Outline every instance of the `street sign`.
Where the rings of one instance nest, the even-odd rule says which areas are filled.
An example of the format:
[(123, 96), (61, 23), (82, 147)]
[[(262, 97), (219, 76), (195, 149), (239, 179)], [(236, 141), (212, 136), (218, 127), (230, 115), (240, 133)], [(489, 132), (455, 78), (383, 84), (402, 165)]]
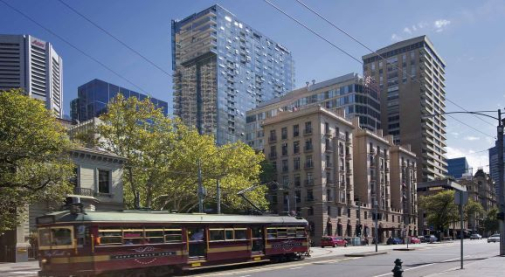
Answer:
[(456, 191), (455, 194), (455, 204), (459, 205), (463, 205), (467, 204), (468, 200), (468, 192), (464, 191)]

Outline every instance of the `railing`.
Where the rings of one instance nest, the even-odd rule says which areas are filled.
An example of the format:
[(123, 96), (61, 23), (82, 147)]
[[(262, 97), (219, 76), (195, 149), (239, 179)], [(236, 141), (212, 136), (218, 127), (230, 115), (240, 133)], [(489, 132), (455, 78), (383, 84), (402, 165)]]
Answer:
[(277, 153), (275, 152), (271, 153), (269, 155), (270, 160), (271, 159), (276, 159), (277, 157)]
[(310, 179), (311, 180), (305, 180), (305, 186), (313, 186), (314, 184), (314, 180)]
[(307, 162), (309, 163), (305, 163), (305, 169), (312, 169), (313, 167), (313, 163), (311, 162)]
[(87, 196), (96, 196), (97, 194), (95, 190), (94, 189), (84, 188), (83, 188), (78, 187), (74, 188), (74, 194), (78, 195)]
[(304, 135), (311, 135), (312, 133), (312, 128), (308, 128), (304, 129)]
[(268, 140), (270, 143), (273, 143), (277, 141), (277, 137), (275, 136), (270, 136)]
[(304, 148), (304, 152), (309, 152), (313, 151), (313, 146), (311, 145), (306, 145)]

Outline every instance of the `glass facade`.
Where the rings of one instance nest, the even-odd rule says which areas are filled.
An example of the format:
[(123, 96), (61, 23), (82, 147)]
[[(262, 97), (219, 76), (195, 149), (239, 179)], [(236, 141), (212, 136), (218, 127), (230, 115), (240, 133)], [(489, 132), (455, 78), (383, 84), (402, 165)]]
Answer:
[(293, 91), (280, 98), (272, 100), (260, 106), (256, 109), (247, 112), (246, 124), (246, 142), (252, 147), (259, 150), (263, 149), (264, 137), (262, 126), (262, 121), (268, 118), (276, 116), (279, 111), (295, 111), (304, 107), (318, 104), (327, 109), (332, 110), (344, 110), (346, 119), (351, 119), (355, 117), (360, 117), (360, 127), (366, 129), (374, 131), (381, 128), (380, 115), (380, 98), (378, 89), (369, 84), (357, 74), (351, 73), (346, 75), (318, 83), (315, 83), (307, 87)]
[(447, 159), (448, 169), (448, 175), (453, 177), (457, 179), (461, 178), (465, 173), (470, 173), (469, 170), (469, 166), (467, 161), (465, 157), (463, 157), (459, 158)]
[(244, 139), (246, 112), (267, 100), (280, 96), (291, 90), (294, 83), (294, 65), (291, 53), (284, 47), (263, 35), (242, 22), (222, 7), (216, 5), (179, 21), (172, 21), (172, 47), (174, 78), (174, 115), (179, 116), (188, 126), (194, 126), (202, 133), (210, 133), (215, 135), (216, 141), (219, 145)]
[[(141, 100), (149, 97), (146, 95), (102, 81), (102, 80), (95, 79), (78, 87), (78, 98), (71, 101), (71, 117), (73, 122), (81, 122), (89, 120), (107, 111), (107, 105), (119, 92), (126, 98), (135, 97)], [(168, 107), (168, 103), (154, 98), (149, 98), (155, 107), (161, 109), (166, 117), (167, 115)]]

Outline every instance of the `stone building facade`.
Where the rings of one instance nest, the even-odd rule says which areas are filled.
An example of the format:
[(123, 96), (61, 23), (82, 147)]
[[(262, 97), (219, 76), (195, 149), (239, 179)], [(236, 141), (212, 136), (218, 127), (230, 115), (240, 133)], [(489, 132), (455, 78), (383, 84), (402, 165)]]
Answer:
[[(402, 236), (402, 231), (410, 227), (411, 235), (417, 235), (417, 226), (414, 220), (405, 225), (404, 207), (413, 207), (408, 201), (415, 201), (415, 195), (405, 198), (401, 198), (403, 194), (402, 177), (415, 172), (415, 155), (406, 148), (393, 146), (391, 137), (384, 138), (380, 131), (374, 132), (360, 128), (358, 117), (353, 121), (346, 120), (342, 111), (333, 112), (319, 106), (310, 106), (300, 110), (283, 112), (264, 121), (263, 126), (266, 138), (264, 148), (265, 155), (272, 163), (277, 172), (277, 185), (270, 188), (271, 206), (272, 212), (298, 214), (307, 219), (311, 225), (312, 239), (317, 245), (323, 235), (367, 238), (371, 241), (375, 227), (373, 219), (375, 212), (372, 200), (378, 198), (378, 223), (379, 241), (383, 241), (390, 236)], [(394, 158), (399, 160), (394, 165), (399, 166), (401, 161), (410, 162), (413, 172), (397, 169), (394, 177), (390, 177), (390, 148), (394, 148)], [(391, 193), (391, 178), (396, 178), (394, 185), (399, 192), (395, 194)], [(411, 177), (407, 183), (411, 189), (416, 187)], [(393, 194), (401, 200), (392, 199)]]

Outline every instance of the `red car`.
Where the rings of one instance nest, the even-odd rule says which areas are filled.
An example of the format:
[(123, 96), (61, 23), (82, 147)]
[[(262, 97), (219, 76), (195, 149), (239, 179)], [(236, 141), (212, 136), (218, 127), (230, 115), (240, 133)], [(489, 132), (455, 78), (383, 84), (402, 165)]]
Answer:
[(410, 238), (409, 236), (409, 242), (412, 244), (420, 244), (421, 242), (421, 240), (419, 238), (411, 236)]
[(347, 241), (340, 237), (326, 236), (321, 238), (321, 247), (324, 248), (325, 246), (329, 246), (333, 247), (338, 246), (342, 246), (347, 247)]

